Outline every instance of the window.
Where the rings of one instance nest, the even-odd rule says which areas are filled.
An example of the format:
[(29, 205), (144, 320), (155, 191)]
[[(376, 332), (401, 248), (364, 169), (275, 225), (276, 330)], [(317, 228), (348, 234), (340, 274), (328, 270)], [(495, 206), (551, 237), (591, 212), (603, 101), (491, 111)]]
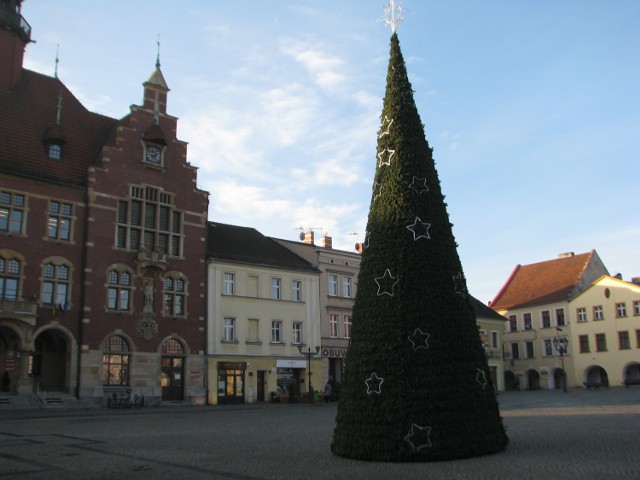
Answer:
[(544, 339), (543, 341), (544, 351), (544, 355), (547, 356), (552, 356), (553, 354), (553, 349), (552, 340), (550, 339)]
[(580, 322), (586, 322), (587, 320), (587, 318), (586, 309), (581, 307), (577, 309), (577, 321)]
[(277, 320), (275, 320), (271, 322), (271, 342), (274, 343), (282, 343), (282, 322)]
[(271, 283), (271, 298), (276, 300), (280, 300), (281, 298), (281, 279), (276, 278), (272, 278)]
[(579, 343), (580, 353), (588, 353), (590, 352), (589, 339), (588, 335), (580, 335), (579, 338)]
[(235, 318), (226, 317), (223, 321), (223, 335), (222, 342), (236, 342), (236, 329)]
[(626, 311), (626, 304), (624, 303), (617, 303), (616, 306), (616, 316), (619, 318), (625, 317), (627, 316)]
[(510, 315), (509, 318), (509, 324), (510, 332), (516, 332), (517, 330), (517, 316), (515, 315)]
[(598, 352), (602, 352), (607, 351), (606, 340), (606, 335), (604, 334), (596, 334), (596, 351)]
[(20, 261), (14, 258), (8, 258), (0, 257), (0, 300), (12, 300), (14, 301), (18, 299), (19, 285), (21, 269), (22, 265)]
[(346, 315), (345, 314), (343, 323), (344, 327), (344, 338), (351, 338), (352, 317), (350, 315)]
[(491, 348), (495, 349), (498, 348), (499, 344), (499, 333), (496, 331), (492, 331), (491, 334)]
[(333, 338), (337, 338), (338, 336), (338, 315), (336, 314), (331, 314), (329, 320), (330, 337)]
[(52, 160), (60, 160), (61, 158), (61, 152), (62, 148), (61, 144), (57, 143), (51, 143), (48, 147), (48, 158)]
[(637, 329), (636, 332), (636, 348), (640, 348), (640, 329)]
[(303, 342), (303, 326), (302, 322), (293, 322), (292, 333), (292, 343), (295, 344), (302, 344)]
[(531, 341), (526, 341), (525, 344), (525, 348), (526, 358), (534, 358), (534, 343)]
[(555, 310), (557, 325), (558, 326), (564, 326), (565, 324), (565, 313), (563, 308), (560, 308)]
[(105, 385), (117, 385), (124, 386), (129, 384), (129, 356), (130, 348), (128, 343), (122, 336), (114, 335), (107, 340), (103, 354), (102, 366), (103, 370), (103, 379)]
[(57, 265), (53, 263), (46, 263), (43, 268), (43, 278), (41, 300), (43, 304), (59, 306), (63, 307), (67, 305), (69, 285), (69, 268), (65, 265)]
[(523, 314), (524, 326), (525, 330), (531, 330), (532, 328), (532, 320), (531, 313), (525, 313)]
[(634, 316), (639, 316), (640, 314), (640, 299), (639, 301), (635, 301), (633, 302), (633, 306)]
[(260, 343), (259, 330), (259, 319), (248, 319), (248, 333), (247, 342), (252, 343)]
[(302, 286), (302, 282), (297, 280), (292, 280), (291, 289), (291, 300), (294, 301), (301, 301), (302, 299), (302, 291), (301, 293)]
[(337, 296), (338, 294), (338, 276), (334, 274), (329, 274), (328, 277), (328, 287), (329, 289), (328, 294), (331, 296)]
[(223, 294), (226, 295), (235, 295), (235, 274), (233, 273), (224, 273), (223, 286)]
[(70, 240), (72, 219), (72, 205), (69, 203), (54, 201), (49, 201), (48, 218), (48, 238), (50, 239), (67, 241)]
[(546, 310), (545, 310), (541, 312), (541, 324), (542, 328), (551, 328), (550, 311)]
[(107, 277), (107, 287), (108, 299), (107, 308), (110, 310), (125, 311), (130, 311), (131, 285), (131, 274), (126, 271), (119, 271), (115, 269), (108, 272)]
[(511, 344), (511, 349), (512, 359), (519, 359), (519, 344), (516, 342), (512, 343)]
[(348, 298), (352, 297), (352, 277), (348, 276), (344, 276), (343, 279), (343, 296)]
[(603, 308), (602, 306), (594, 306), (593, 308), (594, 320), (602, 320), (604, 319)]
[(629, 335), (628, 331), (620, 331), (619, 333), (618, 331), (619, 339), (619, 349), (622, 350), (630, 349), (630, 342)]
[(4, 191), (0, 191), (0, 231), (12, 233), (23, 233), (24, 223), (25, 195)]
[(173, 195), (151, 187), (130, 186), (130, 199), (118, 203), (116, 245), (119, 248), (134, 250), (146, 250), (158, 251), (176, 257), (181, 256), (182, 228), (183, 217), (181, 213), (174, 210), (174, 199)]
[(168, 277), (163, 280), (163, 295), (164, 315), (173, 316), (183, 316), (185, 313), (184, 305), (185, 299), (185, 281), (181, 278), (176, 278)]

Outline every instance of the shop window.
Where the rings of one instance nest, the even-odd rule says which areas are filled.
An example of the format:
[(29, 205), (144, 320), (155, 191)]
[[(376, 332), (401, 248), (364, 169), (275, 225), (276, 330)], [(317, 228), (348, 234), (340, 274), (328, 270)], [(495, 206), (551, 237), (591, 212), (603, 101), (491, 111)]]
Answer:
[(122, 386), (129, 385), (129, 375), (130, 347), (126, 339), (118, 335), (112, 335), (107, 341), (103, 353), (102, 367), (103, 369), (103, 380), (105, 385)]

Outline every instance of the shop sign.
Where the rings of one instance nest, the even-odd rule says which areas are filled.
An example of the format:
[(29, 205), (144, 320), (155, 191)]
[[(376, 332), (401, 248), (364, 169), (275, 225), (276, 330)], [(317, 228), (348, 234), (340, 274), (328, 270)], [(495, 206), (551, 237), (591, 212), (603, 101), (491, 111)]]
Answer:
[(302, 369), (306, 368), (306, 361), (304, 360), (277, 360), (276, 364), (277, 368), (298, 368), (298, 369), (302, 368)]
[(5, 361), (5, 370), (9, 372), (11, 372), (15, 371), (15, 359), (11, 358), (6, 358)]
[(218, 369), (223, 370), (223, 369), (232, 370), (242, 370), (246, 369), (246, 362), (218, 362)]
[(323, 349), (322, 350), (322, 355), (323, 357), (334, 358), (346, 358), (347, 356), (348, 349), (346, 348), (325, 348)]
[(190, 374), (191, 378), (199, 378), (200, 376), (200, 370), (198, 369), (191, 369)]

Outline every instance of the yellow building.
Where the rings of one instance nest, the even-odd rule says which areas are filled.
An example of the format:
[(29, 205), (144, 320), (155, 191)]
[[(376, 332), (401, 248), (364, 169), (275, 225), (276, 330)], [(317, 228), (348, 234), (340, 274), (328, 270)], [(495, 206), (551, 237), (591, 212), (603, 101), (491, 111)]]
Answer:
[(496, 312), (475, 298), (470, 297), (476, 318), (476, 322), (480, 336), (486, 355), (491, 377), (496, 391), (505, 391), (504, 374), (504, 359), (505, 353), (503, 349), (503, 338), (505, 327), (506, 318)]
[[(609, 273), (595, 251), (575, 255), (571, 253), (561, 254), (557, 259), (526, 265), (518, 265), (489, 306), (508, 319), (504, 339), (507, 364), (505, 374), (505, 386), (507, 390), (520, 389), (549, 389), (582, 386), (576, 379), (574, 362), (576, 346), (572, 339), (572, 326), (569, 320), (569, 301), (600, 277)], [(565, 372), (567, 381), (563, 380)]]
[(252, 228), (210, 222), (208, 226), (208, 255), (207, 259), (208, 297), (207, 345), (208, 349), (208, 400), (210, 404), (227, 403), (248, 403), (270, 401), (305, 401), (310, 390), (321, 390), (322, 363), (318, 354), (321, 343), (318, 294), (319, 271), (309, 263), (281, 245)]
[(602, 276), (589, 287), (569, 302), (569, 317), (571, 321), (571, 341), (574, 345), (572, 358), (573, 364), (573, 384), (583, 384), (589, 388), (603, 386), (618, 386), (626, 384), (640, 384), (640, 285), (609, 276)]

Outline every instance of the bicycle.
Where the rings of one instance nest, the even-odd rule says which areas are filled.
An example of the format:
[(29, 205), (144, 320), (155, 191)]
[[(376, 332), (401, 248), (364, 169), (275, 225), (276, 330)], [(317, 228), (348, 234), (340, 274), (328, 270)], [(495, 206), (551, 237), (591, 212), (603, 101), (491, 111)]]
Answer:
[(130, 408), (133, 407), (138, 408), (138, 409), (143, 407), (145, 401), (144, 396), (141, 396), (137, 394), (133, 394), (133, 395), (129, 392), (127, 397), (124, 398), (125, 405), (122, 405), (126, 408)]

